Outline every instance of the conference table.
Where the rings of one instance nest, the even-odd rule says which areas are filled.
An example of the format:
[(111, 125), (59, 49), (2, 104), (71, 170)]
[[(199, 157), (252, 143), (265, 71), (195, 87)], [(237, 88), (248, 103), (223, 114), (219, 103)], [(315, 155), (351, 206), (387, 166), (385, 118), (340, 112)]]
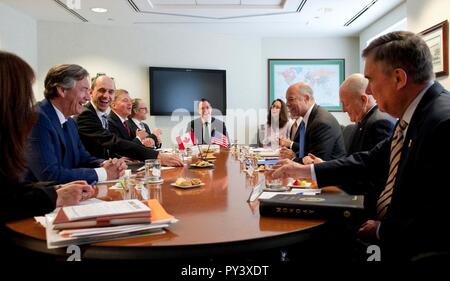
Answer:
[[(158, 200), (168, 213), (176, 217), (179, 221), (167, 228), (164, 234), (127, 238), (88, 245), (81, 245), (82, 259), (121, 260), (125, 259), (160, 260), (175, 258), (198, 258), (252, 253), (285, 247), (311, 239), (315, 234), (326, 232), (326, 221), (322, 219), (307, 219), (276, 217), (264, 217), (259, 215), (258, 200), (248, 203), (248, 198), (255, 185), (264, 181), (264, 174), (260, 172), (251, 177), (241, 169), (240, 162), (227, 149), (222, 149), (216, 156), (214, 168), (194, 169), (187, 164), (185, 166), (161, 171), (164, 183), (156, 185), (147, 183), (145, 195), (136, 195)], [(47, 249), (45, 238), (45, 229), (32, 218), (7, 223), (11, 240), (18, 245), (29, 250), (58, 256), (67, 257), (66, 248)], [(179, 177), (200, 178), (206, 185), (190, 189), (181, 189), (170, 185)], [(130, 195), (120, 190), (114, 190), (106, 186), (98, 186), (98, 195), (107, 200), (118, 200)]]

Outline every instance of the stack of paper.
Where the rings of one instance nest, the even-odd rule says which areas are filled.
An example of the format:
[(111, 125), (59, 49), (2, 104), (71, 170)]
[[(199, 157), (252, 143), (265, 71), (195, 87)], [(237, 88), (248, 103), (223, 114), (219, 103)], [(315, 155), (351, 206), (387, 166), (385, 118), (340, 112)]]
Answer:
[(64, 247), (70, 245), (79, 245), (141, 235), (159, 234), (164, 233), (163, 228), (167, 227), (171, 224), (177, 222), (175, 218), (167, 213), (157, 200), (151, 199), (145, 204), (137, 200), (127, 200), (97, 203), (88, 205), (61, 208), (57, 213), (46, 214), (46, 230), (47, 244), (48, 248)]
[(252, 148), (251, 151), (257, 155), (264, 158), (268, 159), (279, 158), (280, 154), (279, 153), (279, 149), (265, 148)]

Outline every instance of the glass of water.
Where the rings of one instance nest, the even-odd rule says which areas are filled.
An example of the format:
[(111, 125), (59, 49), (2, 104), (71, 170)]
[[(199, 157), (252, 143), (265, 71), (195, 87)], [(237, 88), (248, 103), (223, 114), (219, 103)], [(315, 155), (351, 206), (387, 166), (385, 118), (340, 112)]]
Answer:
[(150, 181), (160, 181), (161, 179), (161, 165), (159, 160), (155, 159), (148, 159), (146, 160), (145, 161), (145, 180)]

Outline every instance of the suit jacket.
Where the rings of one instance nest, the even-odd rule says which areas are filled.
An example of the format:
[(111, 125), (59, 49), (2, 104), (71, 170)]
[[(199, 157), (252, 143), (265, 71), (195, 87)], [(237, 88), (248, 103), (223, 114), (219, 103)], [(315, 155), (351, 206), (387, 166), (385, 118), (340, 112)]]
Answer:
[[(203, 139), (203, 125), (201, 119), (202, 118), (196, 118), (189, 123), (186, 130), (187, 132), (192, 131), (194, 131), (194, 136), (196, 140), (195, 140), (197, 144), (208, 144), (210, 143), (206, 143)], [(218, 131), (225, 135), (228, 139), (228, 136), (226, 128), (225, 123), (220, 120), (219, 120), (212, 116), (211, 121), (211, 136), (213, 135), (214, 131)]]
[(0, 206), (0, 212), (1, 214), (0, 219), (2, 224), (12, 220), (16, 220), (36, 216), (44, 215), (55, 210), (57, 196), (53, 182), (25, 183), (8, 183), (6, 178), (1, 180), (5, 187), (2, 192), (4, 197), (11, 200), (5, 200)]
[(361, 122), (358, 123), (355, 131), (352, 137), (351, 143), (347, 152), (347, 156), (355, 152), (372, 150), (371, 149), (378, 143), (391, 136), (394, 131), (394, 127), (397, 120), (388, 114), (378, 110), (378, 106), (375, 106), (368, 112)]
[[(326, 110), (316, 104), (313, 108), (308, 119), (308, 123), (305, 132), (305, 142), (304, 146), (305, 156), (309, 153), (321, 158), (326, 161), (329, 160), (336, 159), (345, 155), (345, 148), (341, 129), (339, 124), (335, 118)], [(291, 149), (295, 152), (299, 152), (299, 142), (294, 142)], [(298, 128), (295, 139), (299, 139), (300, 130)], [(297, 158), (296, 161), (301, 162), (301, 159)]]
[[(149, 127), (146, 123), (142, 122), (142, 123), (144, 126), (145, 130), (149, 137), (153, 139), (157, 148), (160, 148), (162, 145), (158, 140), (157, 136), (152, 133)], [(136, 138), (136, 131), (138, 128), (138, 127), (132, 119), (132, 118), (129, 117), (127, 122), (131, 131), (131, 136), (133, 139)]]
[(88, 103), (83, 111), (76, 119), (80, 136), (88, 151), (89, 151), (94, 155), (105, 158), (126, 156), (126, 157), (143, 161), (146, 159), (154, 159), (158, 157), (158, 152), (147, 148), (141, 144), (132, 141), (128, 141), (117, 136), (108, 130), (103, 128), (101, 121), (91, 103)]
[(142, 144), (140, 140), (136, 138), (136, 137), (135, 133), (133, 138), (133, 136), (131, 128), (130, 129), (130, 133), (129, 135), (127, 130), (123, 124), (120, 118), (115, 112), (111, 111), (110, 111), (109, 115), (108, 120), (109, 131), (119, 137), (125, 140), (132, 141), (138, 144)]
[[(63, 130), (55, 110), (49, 100), (43, 100), (37, 104), (38, 116), (38, 120), (32, 130), (29, 140), (29, 154), (27, 167), (27, 171), (25, 175), (25, 180), (34, 181), (54, 181), (58, 183), (65, 183), (76, 180), (85, 180), (89, 182), (93, 182), (99, 180), (93, 167), (99, 167), (99, 164), (104, 161), (90, 155), (85, 148), (80, 139), (75, 121), (71, 118), (67, 119), (68, 132), (72, 141), (71, 144), (66, 144)], [(69, 161), (69, 154), (73, 155), (73, 162)]]
[[(441, 225), (448, 220), (450, 212), (448, 201), (450, 194), (448, 174), (448, 165), (442, 165), (442, 160), (450, 160), (450, 94), (436, 81), (426, 92), (414, 112), (406, 133), (403, 146), (390, 206), (380, 225), (379, 234), (382, 245), (383, 258), (409, 259), (421, 253), (450, 250), (450, 229)], [(371, 151), (357, 153), (348, 157), (315, 165), (315, 170), (319, 186), (333, 185), (343, 183), (350, 182), (367, 177), (382, 177), (386, 183), (389, 170), (389, 165), (391, 138), (376, 145)]]
[[(396, 119), (387, 114), (378, 110), (378, 106), (374, 106), (356, 126), (351, 139), (347, 151), (347, 157), (355, 152), (368, 151), (375, 147), (380, 142), (388, 138), (393, 134), (396, 121)], [(370, 179), (366, 178), (353, 184), (348, 184), (340, 187), (352, 194), (365, 194), (365, 207), (367, 215), (372, 216), (376, 214), (376, 205), (379, 195), (384, 188), (385, 184), (385, 179), (380, 177)], [(368, 190), (372, 190), (369, 193)]]

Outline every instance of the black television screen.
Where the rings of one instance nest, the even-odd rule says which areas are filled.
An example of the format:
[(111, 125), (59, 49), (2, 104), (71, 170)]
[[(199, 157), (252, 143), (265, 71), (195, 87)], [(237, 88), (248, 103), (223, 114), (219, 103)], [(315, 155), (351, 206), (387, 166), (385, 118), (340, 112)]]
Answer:
[[(226, 115), (226, 70), (221, 70), (199, 69), (177, 68), (155, 67), (149, 67), (150, 85), (150, 114), (155, 115), (164, 116), (171, 115), (174, 110), (182, 108), (187, 110), (192, 114), (197, 111), (196, 102), (203, 98), (209, 100), (213, 108), (221, 111), (222, 115)], [(214, 111), (212, 115), (218, 115)]]

